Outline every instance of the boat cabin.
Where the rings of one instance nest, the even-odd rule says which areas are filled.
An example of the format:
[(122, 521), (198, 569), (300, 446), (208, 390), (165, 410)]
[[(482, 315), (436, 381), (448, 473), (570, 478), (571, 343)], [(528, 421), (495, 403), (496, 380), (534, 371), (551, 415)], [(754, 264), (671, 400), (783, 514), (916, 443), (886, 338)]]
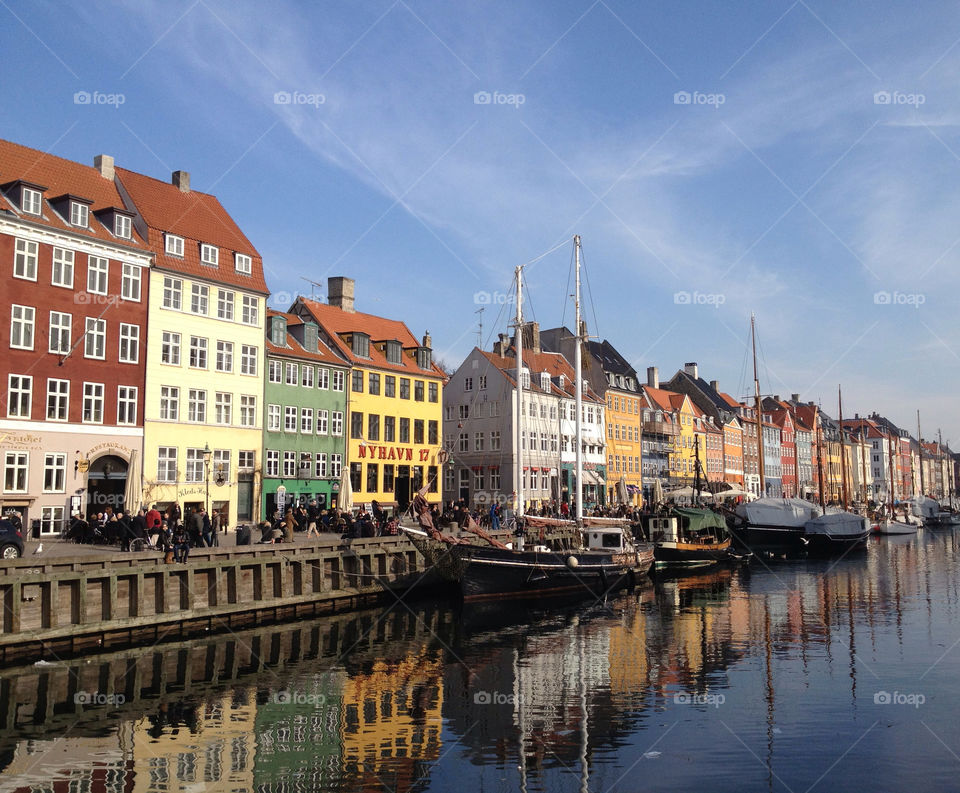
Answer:
[(589, 550), (626, 551), (626, 539), (624, 531), (620, 527), (614, 528), (589, 527), (583, 531), (585, 547)]

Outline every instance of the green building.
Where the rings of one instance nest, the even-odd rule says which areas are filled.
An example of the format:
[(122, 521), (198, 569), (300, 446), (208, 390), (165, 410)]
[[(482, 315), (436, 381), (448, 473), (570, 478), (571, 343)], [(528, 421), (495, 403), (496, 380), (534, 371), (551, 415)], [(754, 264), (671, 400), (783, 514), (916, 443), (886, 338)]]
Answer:
[(278, 488), (284, 488), (285, 505), (316, 499), (321, 509), (335, 504), (346, 453), (346, 439), (344, 430), (349, 364), (320, 340), (317, 325), (293, 315), (270, 310), (267, 317), (265, 354), (267, 361), (264, 391), (264, 424), (262, 464), (262, 513), (269, 518), (278, 508)]

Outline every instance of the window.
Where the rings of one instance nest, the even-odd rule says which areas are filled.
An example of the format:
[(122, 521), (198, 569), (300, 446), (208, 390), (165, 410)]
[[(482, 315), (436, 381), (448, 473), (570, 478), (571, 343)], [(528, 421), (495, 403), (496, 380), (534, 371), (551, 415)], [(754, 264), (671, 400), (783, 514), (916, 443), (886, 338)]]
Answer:
[(332, 390), (341, 392), (344, 391), (345, 379), (345, 375), (343, 370), (334, 370), (332, 377)]
[(117, 399), (117, 425), (137, 425), (137, 412), (138, 388), (131, 386), (118, 386)]
[(271, 383), (282, 383), (282, 362), (275, 359), (270, 359), (268, 362), (268, 381)]
[(109, 259), (89, 255), (87, 269), (87, 291), (94, 294), (106, 295), (108, 290)]
[(466, 377), (464, 380), (464, 388), (463, 390), (468, 392), (473, 390), (473, 377)]
[(500, 414), (500, 403), (496, 401), (488, 402), (491, 417), (498, 417)]
[(251, 296), (244, 295), (242, 299), (242, 323), (253, 325), (258, 325), (259, 309), (259, 303), (258, 298)]
[(363, 439), (363, 412), (351, 411), (351, 432), (350, 437), (353, 439)]
[(476, 491), (480, 491), (485, 490), (485, 473), (483, 468), (480, 467), (474, 470), (474, 487)]
[(46, 416), (48, 421), (68, 421), (69, 394), (69, 388), (70, 384), (69, 380), (63, 380), (51, 378), (47, 380), (47, 411)]
[(195, 314), (203, 315), (207, 315), (208, 311), (209, 289), (208, 285), (194, 283), (191, 287), (191, 304), (190, 311)]
[(396, 419), (392, 416), (384, 416), (384, 432), (383, 439), (385, 443), (391, 443), (395, 442), (395, 429)]
[(352, 371), (352, 386), (351, 390), (356, 393), (362, 393), (364, 389), (364, 371), (357, 369)]
[(421, 347), (417, 349), (416, 353), (417, 363), (418, 367), (422, 369), (430, 369), (431, 365), (431, 360), (432, 354), (430, 349)]
[(5, 492), (26, 492), (27, 488), (29, 454), (26, 452), (11, 452), (7, 451), (5, 457), (4, 486)]
[(252, 258), (248, 255), (239, 253), (235, 253), (235, 268), (236, 272), (244, 274), (250, 274), (252, 270)]
[(342, 436), (343, 432), (343, 412), (339, 411), (333, 411), (331, 414), (331, 430), (330, 434), (334, 436)]
[(182, 280), (171, 277), (164, 277), (162, 303), (162, 307), (175, 310), (180, 310), (182, 305)]
[(384, 395), (393, 399), (396, 395), (396, 377), (391, 375), (385, 375), (385, 382)]
[(430, 382), (428, 385), (428, 396), (429, 402), (434, 403), (438, 403), (439, 393), (438, 384), (435, 382)]
[(190, 482), (203, 482), (205, 465), (204, 454), (204, 450), (197, 448), (187, 448), (186, 453), (186, 464), (185, 481)]
[(207, 391), (200, 389), (189, 389), (188, 394), (188, 421), (193, 422), (205, 423), (206, 419)]
[(313, 434), (313, 408), (301, 408), (301, 417), (300, 432), (306, 434)]
[(103, 384), (95, 383), (83, 383), (83, 398), (82, 421), (85, 423), (102, 423), (103, 419), (104, 393), (104, 388)]
[(232, 422), (232, 394), (225, 392), (215, 392), (215, 424), (230, 425)]
[(329, 387), (329, 370), (321, 367), (317, 371), (317, 387), (326, 391)]
[(59, 286), (73, 289), (74, 271), (74, 263), (75, 255), (74, 251), (55, 247), (53, 249), (51, 283), (55, 286)]
[(183, 256), (184, 246), (184, 241), (182, 237), (170, 234), (165, 234), (165, 252), (170, 255), (181, 257)]
[(400, 341), (392, 340), (385, 343), (385, 355), (388, 362), (394, 364), (400, 364), (402, 351)]
[(178, 451), (176, 447), (158, 447), (158, 480), (161, 482), (175, 482), (177, 479), (177, 465)]
[(407, 445), (410, 441), (410, 418), (401, 417), (399, 421), (399, 442)]
[(190, 368), (208, 369), (207, 355), (208, 349), (208, 341), (206, 338), (190, 336), (189, 361)]
[(132, 219), (128, 216), (119, 214), (115, 214), (114, 219), (114, 232), (117, 237), (124, 239), (130, 239), (132, 236)]
[(124, 263), (122, 266), (121, 299), (139, 302), (141, 298), (141, 268), (135, 265)]
[(36, 281), (37, 277), (38, 243), (17, 238), (15, 246), (14, 277)]
[(120, 324), (119, 347), (119, 361), (122, 363), (128, 363), (137, 364), (139, 361), (139, 336), (140, 326), (122, 323)]
[(416, 380), (414, 383), (414, 397), (415, 401), (422, 402), (424, 401), (424, 381), (420, 380)]
[(258, 371), (258, 351), (256, 346), (252, 345), (241, 345), (241, 374), (257, 376)]
[(487, 375), (482, 375), (478, 377), (478, 385), (480, 390), (483, 390), (487, 388)]
[(380, 415), (372, 413), (368, 415), (368, 421), (367, 440), (372, 441), (379, 441), (380, 435)]
[(281, 412), (280, 405), (274, 404), (268, 405), (267, 420), (267, 430), (273, 432), (279, 432), (281, 428)]
[(437, 445), (439, 442), (439, 426), (437, 420), (428, 420), (428, 445)]
[(474, 451), (484, 451), (484, 432), (475, 432), (474, 437)]
[(31, 418), (32, 388), (32, 376), (9, 374), (8, 379), (8, 395), (7, 418)]
[(424, 444), (424, 421), (421, 419), (414, 419), (414, 444)]
[(318, 409), (316, 412), (316, 422), (317, 434), (322, 435), (326, 435), (328, 432), (328, 410), (324, 409)]
[(238, 470), (243, 471), (252, 471), (255, 466), (255, 451), (251, 450), (238, 451)]
[(303, 364), (301, 367), (301, 386), (307, 388), (313, 388), (314, 384), (314, 376), (315, 370), (312, 365)]
[(327, 453), (317, 453), (315, 457), (315, 476), (318, 478), (325, 478), (327, 475)]
[(167, 364), (178, 366), (180, 365), (180, 347), (181, 337), (179, 333), (165, 331), (162, 333), (161, 354), (161, 362)]
[(161, 386), (160, 407), (160, 420), (178, 421), (179, 417), (179, 387), (167, 386)]
[(225, 481), (229, 481), (230, 475), (230, 450), (217, 449), (212, 452), (212, 464), (214, 475), (222, 475)]
[(390, 464), (385, 464), (383, 467), (383, 487), (382, 492), (387, 493), (393, 493), (395, 488), (394, 479), (394, 466)]
[(33, 350), (35, 315), (35, 308), (14, 304), (11, 308), (11, 332), (9, 345), (11, 348)]
[(361, 481), (362, 469), (362, 463), (350, 463), (349, 471), (351, 488), (356, 492), (360, 491), (362, 483)]
[(298, 382), (298, 364), (287, 362), (285, 369), (286, 374), (285, 377), (285, 384), (292, 386), (297, 386)]
[(294, 406), (285, 406), (284, 411), (284, 431), (295, 433), (297, 432), (297, 423), (298, 409)]
[(229, 373), (233, 371), (233, 343), (217, 340), (216, 363), (216, 371)]
[(266, 466), (265, 475), (269, 477), (279, 477), (279, 451), (275, 450), (266, 450)]
[(296, 453), (292, 451), (283, 451), (283, 477), (296, 477)]
[(400, 378), (400, 399), (410, 399), (410, 378)]
[(312, 454), (309, 452), (300, 452), (299, 457), (299, 468), (298, 479), (305, 479), (310, 478), (313, 470), (313, 465)]
[(500, 431), (490, 431), (490, 450), (495, 451), (500, 450), (501, 444)]
[(342, 454), (330, 454), (330, 477), (335, 478), (340, 478), (342, 471)]
[(218, 266), (219, 250), (216, 246), (202, 243), (200, 245), (200, 257), (203, 264), (211, 266)]
[(370, 372), (368, 382), (368, 392), (372, 395), (379, 395), (380, 391), (381, 377), (379, 373)]
[(64, 529), (65, 513), (65, 508), (62, 506), (44, 506), (41, 510), (41, 534), (58, 534)]
[(86, 318), (85, 349), (84, 355), (89, 358), (104, 359), (105, 355), (106, 331), (106, 324), (105, 320), (92, 318)]
[(371, 493), (379, 492), (379, 466), (376, 464), (368, 464), (367, 467), (366, 488), (366, 492)]
[(41, 214), (41, 192), (35, 189), (25, 187), (21, 187), (21, 207), (22, 211), (32, 214), (37, 215)]
[(351, 349), (353, 353), (359, 357), (369, 358), (369, 345), (370, 339), (367, 334), (359, 332), (352, 333), (351, 342)]
[(218, 290), (217, 317), (219, 319), (230, 321), (234, 320), (234, 312), (235, 292), (226, 290)]
[(462, 419), (468, 419), (470, 414), (470, 404), (462, 404), (458, 406), (459, 410), (459, 417), (462, 421)]

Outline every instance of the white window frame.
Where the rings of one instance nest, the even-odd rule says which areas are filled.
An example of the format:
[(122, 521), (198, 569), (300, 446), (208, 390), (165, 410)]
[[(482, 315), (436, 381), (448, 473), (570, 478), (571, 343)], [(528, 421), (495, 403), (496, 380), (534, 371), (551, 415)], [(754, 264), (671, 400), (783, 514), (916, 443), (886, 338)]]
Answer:
[(217, 246), (205, 243), (200, 243), (200, 259), (202, 264), (209, 266), (217, 267), (219, 262), (219, 249)]
[(228, 426), (232, 425), (232, 408), (233, 406), (232, 393), (228, 392), (215, 392), (215, 405), (214, 422), (215, 424)]
[(188, 416), (187, 421), (191, 423), (206, 423), (207, 410), (207, 391), (204, 389), (188, 389)]
[(258, 348), (254, 345), (241, 345), (241, 364), (240, 373), (243, 375), (258, 376)]
[(123, 239), (132, 239), (132, 218), (126, 215), (119, 214), (115, 214), (114, 219), (114, 235)]
[(204, 370), (209, 369), (208, 348), (208, 338), (196, 336), (190, 336), (188, 364), (188, 368)]
[(140, 267), (136, 265), (128, 263), (122, 263), (121, 298), (128, 301), (135, 302), (141, 302), (141, 287), (142, 271)]
[(34, 215), (40, 215), (42, 208), (42, 193), (38, 190), (24, 186), (21, 186), (21, 210), (26, 213)]
[(330, 370), (325, 367), (318, 367), (317, 374), (317, 389), (328, 390), (330, 383)]
[[(3, 485), (5, 493), (27, 493), (29, 478), (29, 452), (17, 451), (7, 451), (4, 460), (4, 478)], [(16, 478), (13, 486), (8, 487), (8, 478), (12, 469)]]
[(299, 371), (298, 364), (294, 362), (285, 362), (285, 372), (284, 383), (288, 386), (297, 386), (299, 382)]
[(217, 346), (215, 360), (215, 371), (226, 373), (233, 373), (233, 342), (221, 340), (217, 340)]
[(104, 384), (100, 383), (84, 382), (83, 387), (82, 416), (82, 423), (89, 424), (103, 424), (104, 402)]
[(89, 206), (84, 203), (76, 201), (70, 201), (70, 224), (76, 227), (85, 228), (89, 228)]
[(15, 244), (15, 255), (13, 275), (16, 278), (32, 281), (37, 281), (38, 259), (38, 243), (34, 241), (17, 238)]
[(182, 310), (182, 291), (183, 283), (182, 279), (176, 278), (169, 276), (165, 276), (163, 284), (162, 308), (178, 311)]
[(199, 448), (191, 447), (186, 448), (185, 479), (186, 482), (195, 482), (199, 483), (204, 481), (205, 467), (204, 450)]
[(165, 253), (169, 255), (176, 256), (182, 258), (184, 251), (184, 241), (183, 237), (167, 233), (165, 236)]
[(328, 435), (329, 419), (329, 411), (326, 409), (316, 409), (316, 431), (318, 435)]
[[(10, 345), (11, 349), (33, 350), (36, 325), (36, 307), (16, 304), (11, 304)], [(18, 343), (14, 343), (14, 335), (19, 336)]]
[(282, 474), (284, 478), (295, 478), (297, 475), (297, 453), (294, 451), (284, 450), (282, 457)]
[(109, 277), (109, 266), (110, 260), (104, 257), (100, 257), (89, 255), (87, 265), (87, 278), (86, 291), (91, 294), (108, 295)]
[(313, 365), (303, 364), (301, 366), (301, 386), (305, 388), (314, 388), (315, 373)]
[(317, 452), (315, 455), (315, 474), (316, 478), (327, 478), (327, 454), (322, 452)]
[(234, 321), (235, 292), (231, 290), (218, 289), (217, 314), (217, 318), (226, 321)]
[[(69, 420), (69, 407), (70, 381), (65, 379), (47, 378), (46, 405), (46, 421), (65, 422)], [(52, 406), (51, 400), (55, 400)], [(50, 411), (53, 406), (54, 410)]]
[(305, 408), (301, 408), (300, 425), (300, 432), (304, 434), (313, 434), (313, 409), (304, 407)]
[(160, 446), (157, 452), (157, 474), (158, 482), (167, 483), (177, 482), (178, 447), (164, 447)]
[(92, 359), (105, 360), (106, 342), (106, 320), (86, 316), (85, 321), (84, 348), (84, 357)]
[(235, 270), (236, 272), (248, 275), (252, 273), (252, 258), (248, 255), (240, 253), (235, 253)]
[(256, 395), (241, 394), (240, 397), (240, 426), (247, 427), (256, 427), (256, 415), (257, 399)]
[(284, 411), (283, 432), (296, 433), (298, 425), (298, 410), (296, 406), (284, 406)]
[(341, 411), (332, 411), (331, 416), (331, 435), (339, 437), (343, 435), (343, 427), (344, 413)]
[(191, 288), (191, 292), (190, 313), (202, 316), (207, 316), (209, 307), (209, 288), (206, 284), (192, 283)]
[(330, 453), (330, 465), (329, 474), (331, 478), (339, 478), (342, 473), (342, 454), (338, 453)]
[(259, 298), (253, 296), (243, 295), (242, 304), (241, 320), (243, 324), (254, 325), (259, 325)]
[(268, 362), (268, 382), (278, 384), (283, 382), (283, 362), (279, 360), (271, 358)]
[(279, 477), (280, 465), (280, 452), (277, 450), (271, 450), (267, 449), (265, 456), (265, 476), (274, 478)]
[[(161, 363), (172, 366), (181, 366), (181, 346), (182, 338), (180, 333), (171, 331), (162, 331), (161, 352)], [(164, 357), (170, 360), (163, 361)]]
[(179, 416), (180, 387), (170, 386), (162, 385), (160, 388), (160, 420), (179, 421)]
[(7, 418), (13, 418), (30, 419), (32, 414), (32, 395), (33, 377), (29, 375), (24, 375), (8, 373), (7, 402)]
[(48, 352), (55, 354), (65, 354), (70, 352), (72, 337), (72, 315), (64, 312), (49, 311), (48, 338)]
[(281, 406), (278, 404), (268, 404), (267, 419), (267, 431), (272, 432), (281, 432)]
[(123, 426), (135, 426), (137, 423), (138, 401), (138, 387), (119, 385), (117, 389), (117, 424)]
[(140, 326), (126, 323), (120, 323), (119, 348), (118, 354), (120, 363), (139, 364), (139, 356)]
[(58, 247), (53, 247), (52, 253), (51, 276), (51, 285), (72, 289), (74, 284), (75, 251)]
[(345, 374), (343, 370), (337, 369), (332, 372), (332, 390), (334, 391), (343, 392), (345, 387)]

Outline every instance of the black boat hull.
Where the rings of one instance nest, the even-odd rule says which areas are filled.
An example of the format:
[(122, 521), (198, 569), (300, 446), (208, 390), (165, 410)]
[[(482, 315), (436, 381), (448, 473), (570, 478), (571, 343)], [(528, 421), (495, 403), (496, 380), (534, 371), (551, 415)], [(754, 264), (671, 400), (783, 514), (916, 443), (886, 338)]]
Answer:
[(731, 544), (728, 539), (727, 542), (704, 544), (677, 542), (667, 542), (657, 543), (655, 547), (655, 559), (657, 563), (682, 565), (683, 564), (700, 564), (714, 562), (725, 561), (731, 558)]

